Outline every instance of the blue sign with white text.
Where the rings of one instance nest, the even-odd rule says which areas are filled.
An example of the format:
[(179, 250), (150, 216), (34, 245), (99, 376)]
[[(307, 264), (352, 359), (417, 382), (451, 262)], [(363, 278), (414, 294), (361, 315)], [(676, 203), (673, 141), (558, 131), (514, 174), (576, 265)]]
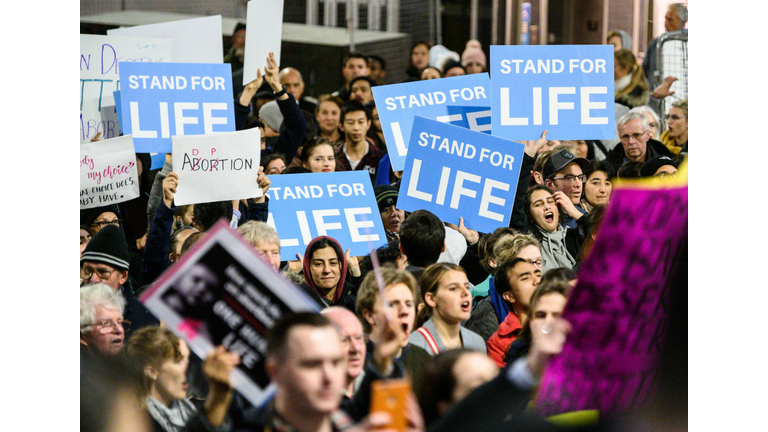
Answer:
[(441, 220), (458, 225), (461, 217), (468, 228), (481, 232), (491, 232), (500, 226), (508, 226), (523, 158), (524, 145), (515, 142), (417, 116), (413, 121), (411, 140), (397, 202), (397, 209), (409, 211), (424, 209), (436, 214)]
[(469, 128), (476, 131), (490, 133), (491, 100), (490, 95), (490, 81), (487, 73), (418, 81), (374, 87), (372, 89), (393, 170), (402, 171), (405, 163), (412, 122), (415, 115)]
[(232, 96), (231, 65), (225, 64), (159, 63), (119, 62), (122, 132), (133, 136), (136, 152), (142, 153), (146, 152), (171, 153), (172, 149), (171, 137), (175, 135), (200, 135), (215, 132), (235, 132), (234, 109), (234, 100)]
[(348, 171), (342, 172), (278, 175), (270, 176), (271, 185), (267, 193), (269, 200), (268, 224), (275, 228), (280, 238), (281, 261), (297, 260), (297, 253), (304, 255), (306, 247), (312, 239), (318, 236), (328, 236), (337, 240), (345, 250), (350, 249), (350, 256), (359, 256), (368, 255), (370, 251), (387, 243), (385, 232), (369, 176), (368, 171)]
[(616, 136), (615, 127), (613, 47), (609, 45), (563, 45), (553, 46), (531, 45), (491, 46), (490, 69), (493, 80), (491, 84), (492, 104), (492, 135), (514, 140), (534, 140), (539, 138), (544, 130), (549, 130), (547, 138), (551, 140), (612, 139)]

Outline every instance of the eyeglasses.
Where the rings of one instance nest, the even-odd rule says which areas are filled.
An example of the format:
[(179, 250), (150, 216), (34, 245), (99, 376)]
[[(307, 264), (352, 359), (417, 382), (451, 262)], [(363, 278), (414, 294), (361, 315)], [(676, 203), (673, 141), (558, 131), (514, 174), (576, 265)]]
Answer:
[(131, 322), (127, 320), (120, 320), (116, 321), (110, 320), (106, 320), (99, 323), (88, 325), (80, 327), (83, 329), (89, 327), (97, 327), (99, 333), (103, 334), (107, 334), (113, 331), (115, 326), (119, 326), (126, 332), (130, 330)]
[(113, 268), (112, 270), (104, 268), (99, 268), (95, 269), (88, 267), (83, 267), (80, 272), (83, 279), (90, 280), (94, 273), (98, 276), (100, 280), (105, 280), (109, 279), (115, 270)]
[(99, 227), (100, 230), (108, 225), (114, 225), (119, 227), (121, 223), (121, 219), (114, 219), (116, 220), (108, 221), (98, 221), (91, 223), (93, 224), (90, 225)]
[(670, 119), (673, 120), (679, 120), (685, 118), (683, 117), (678, 115), (672, 114), (667, 114), (666, 116), (666, 120), (669, 121)]
[(585, 181), (586, 177), (584, 174), (576, 176), (570, 175), (558, 178), (553, 178), (553, 180), (563, 180), (567, 183), (570, 184), (574, 182), (577, 178), (582, 184)]
[(621, 141), (626, 143), (630, 141), (630, 137), (636, 141), (640, 141), (640, 139), (648, 132), (646, 131), (642, 133), (636, 133), (629, 135), (623, 135), (619, 137)]
[(546, 264), (546, 260), (540, 258), (536, 260), (526, 259), (527, 262), (535, 266), (540, 269)]

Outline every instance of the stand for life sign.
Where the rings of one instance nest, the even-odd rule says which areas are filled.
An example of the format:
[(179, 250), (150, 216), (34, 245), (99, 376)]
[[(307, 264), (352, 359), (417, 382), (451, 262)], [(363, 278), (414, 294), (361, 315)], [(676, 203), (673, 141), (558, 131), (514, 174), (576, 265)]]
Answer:
[(480, 132), (490, 133), (490, 81), (487, 73), (462, 76), (372, 87), (393, 171), (402, 171), (405, 163), (413, 119), (416, 115), (467, 128)]
[(615, 133), (614, 83), (613, 48), (609, 45), (518, 46), (491, 46), (490, 66), (493, 79), (491, 84), (492, 108), (491, 122), (493, 135), (516, 140), (534, 140), (540, 137), (543, 130), (548, 130), (548, 139), (614, 139)]
[(145, 63), (120, 63), (121, 92), (121, 115), (123, 133), (133, 135), (137, 153), (147, 152), (168, 153), (172, 151), (171, 135), (200, 135), (215, 132), (235, 132), (234, 109), (234, 100), (232, 96), (231, 65), (225, 64)]
[(491, 232), (500, 226), (508, 226), (523, 158), (524, 145), (481, 133), (417, 116), (412, 123), (410, 145), (398, 197), (397, 208), (408, 211), (423, 209), (430, 211), (444, 221), (457, 224), (462, 216), (467, 227), (482, 232)]
[(304, 254), (306, 247), (312, 239), (318, 236), (330, 236), (337, 240), (345, 250), (350, 249), (351, 256), (359, 256), (368, 255), (371, 250), (386, 244), (387, 240), (368, 172), (359, 170), (331, 173), (313, 173), (270, 176), (271, 184), (267, 194), (269, 198), (269, 214), (267, 223), (276, 229), (280, 238), (281, 260), (295, 260), (297, 253)]

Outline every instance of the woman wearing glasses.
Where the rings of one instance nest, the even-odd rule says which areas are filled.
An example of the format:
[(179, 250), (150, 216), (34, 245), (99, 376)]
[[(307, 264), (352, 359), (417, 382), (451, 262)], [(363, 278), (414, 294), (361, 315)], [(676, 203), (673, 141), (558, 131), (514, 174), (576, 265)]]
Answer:
[(667, 129), (662, 133), (660, 138), (662, 142), (670, 151), (676, 155), (680, 154), (682, 149), (685, 148), (687, 153), (688, 131), (688, 105), (687, 99), (675, 101), (669, 111), (666, 117), (667, 123)]
[(155, 432), (180, 432), (190, 422), (198, 422), (202, 414), (212, 426), (222, 426), (233, 395), (230, 379), (231, 372), (239, 362), (239, 355), (228, 352), (220, 345), (208, 356), (203, 365), (203, 371), (210, 388), (206, 401), (186, 398), (189, 385), (187, 378), (190, 351), (185, 342), (165, 327), (151, 326), (137, 331), (129, 340), (126, 346), (127, 355), (134, 361), (142, 376), (142, 404), (152, 419)]

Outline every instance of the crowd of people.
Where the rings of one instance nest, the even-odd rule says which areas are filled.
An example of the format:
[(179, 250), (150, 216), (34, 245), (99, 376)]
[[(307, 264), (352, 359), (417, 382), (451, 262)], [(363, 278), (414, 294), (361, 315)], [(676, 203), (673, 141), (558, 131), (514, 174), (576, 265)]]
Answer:
[[(627, 32), (610, 33), (607, 42), (615, 44), (616, 140), (547, 140), (545, 130), (539, 139), (526, 142), (510, 223), (488, 233), (443, 221), (425, 209), (407, 212), (396, 207), (402, 173), (392, 170), (371, 88), (386, 82), (386, 63), (379, 55), (350, 52), (340, 68), (346, 85), (313, 98), (306, 94), (301, 72), (287, 65), (281, 69), (271, 54), (256, 79), (234, 94), (237, 129), (261, 128), (261, 165), (257, 184), (265, 194), (257, 198), (176, 206), (173, 197), (180, 182), (169, 153), (162, 168), (151, 175), (147, 154), (137, 154), (141, 197), (128, 202), (80, 211), (81, 431), (107, 430), (109, 422), (126, 421), (134, 430), (177, 431), (261, 430), (288, 431), (374, 430), (387, 427), (392, 416), (370, 410), (374, 381), (407, 377), (413, 390), (404, 403), (408, 430), (508, 430), (523, 420), (536, 430), (557, 429), (530, 416), (533, 394), (549, 358), (561, 351), (571, 326), (561, 316), (610, 200), (614, 179), (674, 176), (687, 155), (687, 100), (674, 99), (668, 113), (658, 112), (660, 99), (673, 97), (671, 76), (653, 89), (633, 53)], [(271, 400), (261, 407), (253, 407), (233, 389), (231, 374), (242, 359), (220, 346), (202, 359), (136, 299), (223, 217), (266, 263), (313, 299), (321, 313), (294, 313), (284, 316), (269, 330), (265, 371), (276, 388)], [(267, 223), (271, 176), (361, 170), (368, 171), (388, 243), (367, 256), (350, 256), (348, 246), (329, 236), (315, 237), (293, 261), (281, 261), (279, 233)], [(420, 41), (411, 48), (407, 82), (487, 72), (486, 53), (477, 41), (469, 41), (461, 54)], [(668, 32), (683, 27), (688, 16), (675, 4), (669, 8)], [(226, 58), (235, 68), (243, 64), (236, 48)], [(667, 127), (660, 131), (660, 117), (665, 116)], [(99, 410), (94, 404), (109, 401)]]

